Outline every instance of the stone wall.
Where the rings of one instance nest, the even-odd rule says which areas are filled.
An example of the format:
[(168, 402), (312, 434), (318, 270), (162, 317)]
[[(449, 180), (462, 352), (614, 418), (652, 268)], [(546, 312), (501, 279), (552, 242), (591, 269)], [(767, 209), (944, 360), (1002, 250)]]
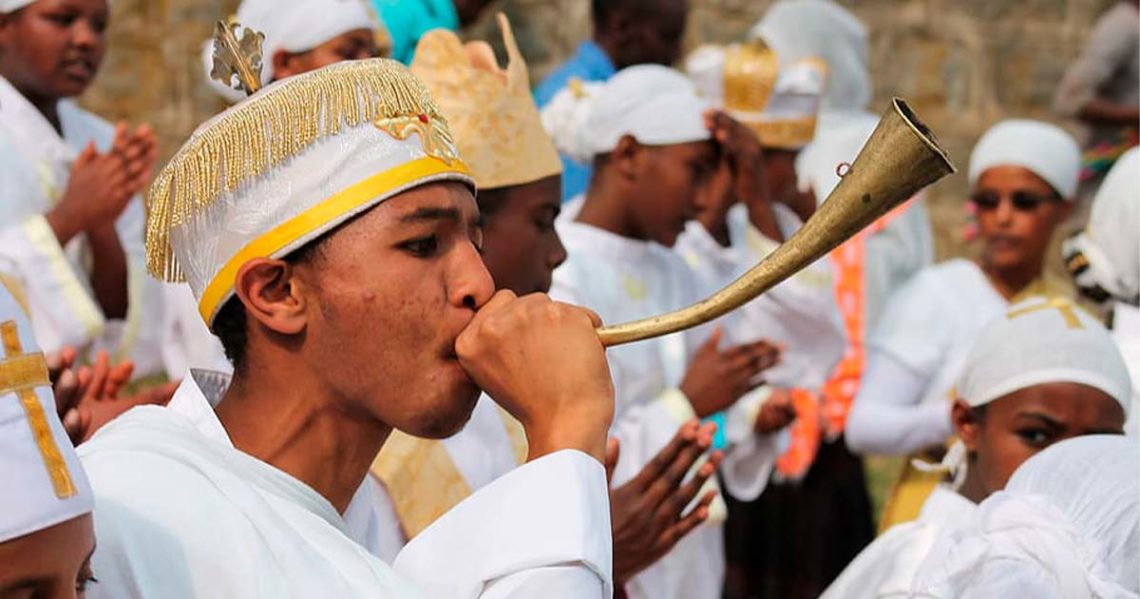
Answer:
[[(938, 134), (958, 164), (964, 167), (973, 143), (991, 123), (1011, 115), (1053, 119), (1049, 109), (1052, 92), (1067, 64), (1077, 54), (1095, 18), (1113, 0), (840, 0), (869, 25), (877, 107), (884, 107), (891, 96), (905, 96)], [(231, 12), (237, 0), (116, 0), (113, 5), (112, 44), (107, 61), (95, 86), (84, 99), (87, 105), (109, 117), (152, 122), (160, 132), (165, 156), (198, 124), (222, 106), (203, 84), (198, 48), (210, 32), (212, 20)], [(572, 51), (577, 42), (589, 35), (589, 0), (498, 0), (487, 13), (504, 9), (512, 18), (524, 53), (532, 63), (535, 81)], [(738, 40), (761, 15), (771, 0), (694, 0), (687, 45)], [(939, 256), (956, 255), (969, 250), (955, 237), (962, 221), (965, 180), (959, 173), (932, 189), (931, 213), (935, 221)], [(468, 37), (498, 38), (488, 17), (465, 32)]]

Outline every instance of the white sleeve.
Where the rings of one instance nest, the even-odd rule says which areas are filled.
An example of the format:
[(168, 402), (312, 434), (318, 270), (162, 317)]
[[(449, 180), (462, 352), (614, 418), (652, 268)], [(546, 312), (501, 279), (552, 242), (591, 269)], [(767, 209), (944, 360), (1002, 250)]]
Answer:
[(761, 407), (771, 394), (771, 389), (765, 386), (751, 391), (735, 403), (726, 413), (725, 435), (729, 445), (720, 469), (726, 490), (734, 497), (743, 501), (751, 501), (759, 497), (766, 486), (780, 452), (781, 432), (763, 436), (754, 431), (754, 426)]
[(66, 345), (82, 348), (101, 333), (106, 324), (103, 312), (89, 292), (87, 287), (74, 270), (50, 227), (42, 215), (33, 215), (19, 222), (7, 224), (0, 232), (0, 255), (14, 263), (26, 292), (36, 337), (45, 352), (55, 351)]
[(909, 454), (941, 443), (951, 434), (950, 403), (935, 402), (919, 403), (919, 398), (926, 384), (926, 379), (895, 359), (892, 354), (871, 350), (862, 383), (849, 414), (845, 432), (846, 443), (852, 452), (862, 454)]
[[(566, 596), (609, 598), (612, 594), (612, 540), (607, 479), (604, 468), (597, 460), (578, 451), (564, 450), (529, 462), (474, 493), (414, 538), (397, 557), (393, 568), (416, 583), (428, 597), (497, 597)], [(547, 589), (549, 594), (534, 594), (535, 589)]]
[(933, 238), (923, 198), (921, 192), (908, 206), (902, 214), (888, 223), (886, 227), (868, 239), (865, 246), (864, 285), (866, 328), (868, 332), (873, 331), (882, 319), (890, 318), (892, 313), (888, 307), (894, 304), (894, 294), (903, 292), (908, 282), (933, 261)]

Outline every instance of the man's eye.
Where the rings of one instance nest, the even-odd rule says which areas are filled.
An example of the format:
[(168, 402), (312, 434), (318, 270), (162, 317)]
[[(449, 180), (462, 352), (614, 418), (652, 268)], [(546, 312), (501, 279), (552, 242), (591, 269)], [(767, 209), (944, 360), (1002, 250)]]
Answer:
[(1023, 429), (1017, 432), (1018, 436), (1022, 438), (1027, 444), (1039, 447), (1043, 447), (1053, 441), (1053, 434), (1047, 430), (1041, 429)]
[(50, 13), (44, 16), (45, 18), (54, 24), (63, 27), (68, 27), (75, 21), (76, 17), (75, 15), (67, 13)]
[(414, 239), (403, 243), (400, 247), (417, 257), (429, 257), (433, 255), (438, 251), (439, 245), (438, 239), (434, 234), (426, 237)]

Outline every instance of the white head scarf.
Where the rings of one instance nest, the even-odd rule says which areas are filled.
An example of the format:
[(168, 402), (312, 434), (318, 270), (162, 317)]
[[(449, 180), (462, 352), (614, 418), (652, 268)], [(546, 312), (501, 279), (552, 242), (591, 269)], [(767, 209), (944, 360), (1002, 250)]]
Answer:
[[(298, 53), (310, 50), (346, 32), (361, 29), (376, 30), (383, 27), (375, 13), (361, 0), (291, 0), (286, 8), (279, 0), (243, 0), (235, 15), (236, 20), (245, 27), (264, 33), (262, 84), (267, 84), (274, 79), (273, 56), (279, 51)], [(210, 74), (213, 66), (213, 38), (204, 41), (202, 52), (202, 58), (206, 79), (214, 91), (232, 103), (239, 101), (246, 95), (211, 78)]]
[(824, 60), (829, 68), (829, 76), (823, 99), (822, 109), (840, 111), (865, 109), (872, 99), (872, 86), (868, 69), (868, 54), (867, 31), (860, 21), (846, 9), (830, 0), (781, 0), (770, 7), (763, 17), (748, 34), (754, 38), (762, 38), (779, 56), (781, 66), (814, 57)]
[(19, 355), (7, 350), (0, 355), (0, 424), (0, 479), (6, 488), (0, 495), (0, 543), (48, 528), (91, 512), (93, 508), (93, 494), (70, 441), (58, 419), (44, 359), (32, 335), (32, 328), (19, 305), (4, 286), (0, 284), (0, 320), (4, 336), (15, 335), (20, 347)]
[(712, 138), (703, 121), (703, 113), (710, 105), (699, 96), (691, 80), (679, 71), (659, 65), (635, 65), (622, 70), (604, 84), (593, 86), (576, 83), (561, 91), (542, 112), (543, 123), (560, 151), (581, 162), (587, 162), (595, 156), (613, 151), (623, 136), (630, 135), (642, 144), (652, 146), (671, 145), (708, 140)]
[(967, 526), (948, 530), (937, 542), (916, 575), (914, 590), (922, 597), (1042, 597), (1119, 599), (1140, 597), (1140, 447), (1134, 439), (1111, 435), (1093, 435), (1066, 440), (1047, 448), (1021, 465), (1011, 478), (1006, 488), (985, 500)]
[(0, 14), (14, 12), (23, 8), (31, 4), (37, 0), (0, 0)]
[(1067, 201), (1075, 200), (1078, 185), (1081, 158), (1079, 145), (1072, 136), (1057, 126), (1038, 121), (1011, 119), (999, 123), (990, 128), (977, 143), (971, 155), (968, 174), (969, 182), (972, 189), (986, 170), (1000, 166), (1014, 166), (1026, 168), (1047, 182)]
[(1117, 300), (1140, 306), (1140, 148), (1134, 148), (1123, 155), (1108, 173), (1094, 200), (1088, 225), (1083, 233), (1066, 242), (1064, 252), (1071, 271), (1075, 274), (1077, 286), (1093, 295), (1110, 295)]
[[(973, 407), (985, 405), (1016, 391), (1041, 384), (1066, 382), (1081, 384), (1101, 390), (1119, 403), (1127, 417), (1131, 407), (1131, 379), (1126, 365), (1109, 332), (1094, 318), (1069, 300), (1061, 298), (1032, 297), (1010, 307), (1007, 312), (991, 321), (971, 348), (956, 388), (958, 397)], [(964, 481), (966, 473), (966, 447), (959, 441), (950, 448), (941, 464), (932, 466), (916, 460), (915, 466), (923, 470), (947, 471), (953, 474), (956, 487)]]

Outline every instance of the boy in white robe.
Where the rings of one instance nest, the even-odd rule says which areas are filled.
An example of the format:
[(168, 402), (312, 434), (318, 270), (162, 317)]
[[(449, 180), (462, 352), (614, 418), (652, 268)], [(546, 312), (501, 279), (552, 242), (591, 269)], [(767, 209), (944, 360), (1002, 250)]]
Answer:
[(1033, 454), (1052, 444), (1074, 436), (1107, 433), (1120, 434), (1130, 407), (1130, 383), (1125, 366), (1107, 331), (1096, 320), (1066, 299), (1035, 297), (1018, 304), (989, 322), (969, 354), (957, 387), (959, 396), (953, 407), (954, 430), (962, 440), (948, 454), (942, 465), (953, 473), (953, 481), (939, 484), (925, 501), (917, 520), (892, 526), (861, 553), (825, 592), (825, 598), (906, 596), (919, 569), (940, 536), (969, 523), (980, 501), (1005, 487), (1011, 474)]
[[(341, 63), (275, 83), (203, 125), (163, 170), (152, 188), (148, 240), (151, 272), (169, 279), (187, 278), (203, 316), (235, 359), (234, 376), (198, 371), (185, 379), (170, 408), (138, 408), (112, 423), (81, 449), (97, 499), (99, 595), (108, 597), (529, 596), (544, 592), (568, 596), (610, 596), (611, 539), (603, 457), (612, 409), (612, 389), (593, 315), (538, 295), (517, 299), (509, 292), (496, 293), (477, 253), (481, 238), (470, 178), (443, 118), (422, 83), (394, 61), (377, 59)], [(355, 505), (371, 505), (363, 479), (391, 429), (440, 438), (456, 431), (473, 410), (480, 387), (508, 409), (527, 430), (530, 461), (459, 505), (405, 548), (390, 568), (349, 535)], [(255, 34), (235, 26), (237, 37)]]
[[(499, 69), (492, 49), (481, 41), (464, 45), (454, 33), (446, 30), (429, 31), (420, 40), (410, 70), (425, 82), (447, 117), (459, 148), (480, 187), (478, 201), (484, 228), (483, 259), (497, 286), (521, 294), (548, 292), (552, 273), (567, 257), (553, 223), (560, 210), (561, 163), (531, 98), (528, 73), (505, 16), (498, 16), (509, 58), (506, 71)], [(393, 433), (372, 466), (372, 475), (384, 484), (375, 490), (381, 530), (393, 533), (385, 544), (397, 549), (471, 494), (524, 463), (528, 446), (522, 426), (483, 394), (463, 431), (441, 441)], [(614, 532), (614, 583), (619, 586), (666, 551), (705, 519), (713, 494), (706, 494), (689, 510), (688, 506), (706, 480), (714, 473), (719, 458), (715, 453), (692, 480), (684, 483), (676, 472), (684, 473), (710, 448), (712, 424), (699, 429), (695, 421), (683, 425), (668, 447), (632, 481), (610, 491)]]
[(47, 352), (73, 345), (86, 362), (99, 350), (107, 350), (115, 361), (132, 360), (136, 376), (162, 372), (160, 354), (161, 286), (146, 276), (143, 240), (144, 209), (137, 194), (148, 180), (155, 155), (155, 136), (146, 125), (130, 131), (125, 125), (114, 126), (78, 107), (72, 98), (82, 93), (92, 80), (103, 57), (108, 10), (105, 0), (75, 6), (58, 0), (6, 1), (0, 5), (0, 204), (6, 219), (0, 226), (0, 254), (15, 262), (31, 308), (36, 335)]
[[(760, 189), (755, 178), (759, 147), (752, 133), (719, 112), (708, 124), (702, 115), (706, 107), (685, 75), (664, 67), (644, 65), (623, 69), (601, 89), (564, 100), (577, 100), (574, 110), (583, 119), (576, 131), (554, 131), (555, 143), (577, 155), (593, 155), (595, 174), (585, 198), (568, 205), (557, 225), (570, 257), (555, 273), (552, 295), (597, 311), (606, 322), (623, 322), (682, 307), (701, 299), (702, 287), (682, 259), (670, 247), (697, 210), (697, 198), (714, 170), (719, 150), (728, 154), (744, 186)], [(621, 442), (623, 458), (614, 474), (615, 485), (627, 481), (670, 440), (680, 423), (728, 409), (724, 428), (729, 445), (721, 472), (732, 493), (753, 498), (763, 489), (775, 457), (775, 436), (755, 432), (764, 396), (752, 390), (754, 377), (773, 363), (773, 348), (763, 341), (722, 349), (718, 345), (724, 331), (705, 328), (608, 350), (617, 398), (617, 416), (612, 432)], [(630, 597), (719, 597), (724, 574), (723, 534), (720, 522), (714, 517), (625, 587)]]
[(2, 597), (82, 597), (85, 589), (94, 582), (89, 559), (96, 544), (92, 522), (93, 495), (75, 452), (57, 416), (47, 364), (32, 335), (32, 328), (19, 304), (4, 285), (0, 285), (0, 336), (3, 348), (0, 358), (0, 452), (0, 479), (7, 488), (0, 498), (0, 590)]
[(1003, 312), (1010, 301), (1020, 295), (1048, 292), (1041, 280), (1045, 257), (1054, 228), (1068, 215), (1078, 182), (1079, 149), (1072, 137), (1055, 126), (1035, 121), (1009, 120), (992, 127), (976, 145), (970, 161), (971, 201), (977, 206), (984, 247), (978, 263), (958, 258), (923, 270), (892, 298), (889, 308), (870, 340), (868, 366), (848, 424), (847, 442), (854, 451), (895, 455), (921, 451), (941, 444), (950, 435), (949, 398), (970, 347), (988, 321)]

